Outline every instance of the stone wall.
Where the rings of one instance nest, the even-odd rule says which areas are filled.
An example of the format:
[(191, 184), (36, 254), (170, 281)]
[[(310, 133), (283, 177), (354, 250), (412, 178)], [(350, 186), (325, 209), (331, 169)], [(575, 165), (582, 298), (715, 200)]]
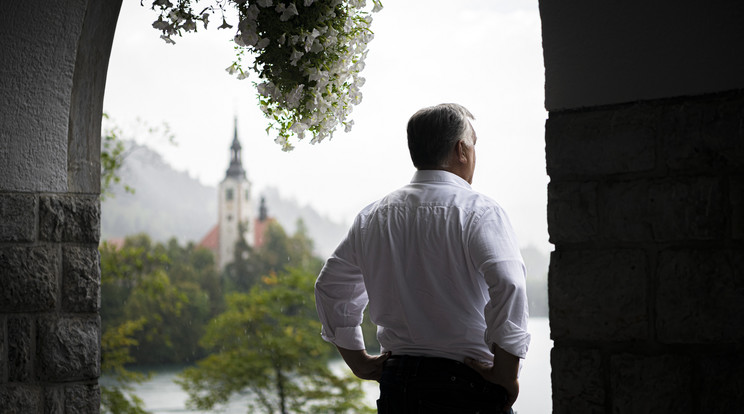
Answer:
[(97, 379), (100, 374), (100, 320), (98, 314), (100, 300), (98, 244), (99, 230), (99, 202), (97, 196), (62, 196), (51, 194), (0, 193), (0, 216), (12, 219), (0, 223), (0, 365), (0, 412), (34, 413), (97, 412), (99, 401)]
[(662, 413), (739, 412), (744, 404), (744, 263), (744, 90), (724, 93), (551, 112), (546, 125), (547, 166), (550, 177), (548, 215), (550, 237), (556, 248), (552, 255), (549, 276), (551, 334), (555, 345), (552, 353), (554, 413)]

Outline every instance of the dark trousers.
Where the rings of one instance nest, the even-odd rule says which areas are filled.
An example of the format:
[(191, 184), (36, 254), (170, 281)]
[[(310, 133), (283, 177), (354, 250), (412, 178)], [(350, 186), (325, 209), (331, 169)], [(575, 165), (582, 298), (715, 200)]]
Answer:
[(428, 357), (392, 356), (385, 363), (380, 383), (380, 398), (377, 402), (378, 414), (438, 414), (513, 413), (512, 409), (501, 411), (507, 400), (506, 390), (502, 387), (487, 381), (474, 370), (462, 363), (449, 359)]

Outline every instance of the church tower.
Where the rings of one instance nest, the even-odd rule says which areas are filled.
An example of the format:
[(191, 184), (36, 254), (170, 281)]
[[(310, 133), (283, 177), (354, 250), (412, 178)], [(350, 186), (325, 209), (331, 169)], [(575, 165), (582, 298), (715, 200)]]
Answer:
[(227, 264), (233, 261), (235, 245), (240, 236), (241, 226), (243, 231), (243, 236), (250, 245), (254, 238), (254, 223), (253, 205), (251, 197), (251, 184), (242, 165), (241, 154), (241, 146), (238, 139), (237, 126), (237, 118), (235, 118), (234, 136), (230, 150), (230, 163), (223, 181), (219, 185), (218, 198), (218, 224), (219, 238), (217, 259), (218, 269), (224, 269)]

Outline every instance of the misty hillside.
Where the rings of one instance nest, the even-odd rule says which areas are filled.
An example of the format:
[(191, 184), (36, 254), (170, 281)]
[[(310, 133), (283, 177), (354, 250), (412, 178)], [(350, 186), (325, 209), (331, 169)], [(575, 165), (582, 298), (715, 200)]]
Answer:
[[(176, 171), (164, 161), (161, 155), (144, 146), (127, 143), (128, 153), (120, 173), (123, 183), (135, 189), (134, 195), (126, 192), (119, 184), (113, 189), (114, 197), (108, 197), (103, 201), (101, 222), (102, 240), (117, 238), (139, 233), (147, 233), (155, 241), (165, 241), (173, 237), (182, 242), (193, 241), (198, 243), (217, 222), (217, 188), (205, 186), (185, 172)], [(301, 206), (297, 201), (283, 198), (278, 189), (268, 188), (257, 194), (253, 194), (257, 209), (261, 195), (265, 197), (269, 216), (275, 218), (290, 234), (295, 231), (298, 218), (303, 220), (314, 243), (316, 252), (323, 257), (330, 254), (346, 233), (347, 225), (337, 223), (325, 217), (309, 206)]]

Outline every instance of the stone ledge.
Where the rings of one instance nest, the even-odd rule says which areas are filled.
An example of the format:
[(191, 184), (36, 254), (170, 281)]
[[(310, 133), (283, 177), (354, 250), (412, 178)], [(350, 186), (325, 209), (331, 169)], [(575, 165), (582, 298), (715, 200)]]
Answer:
[(52, 246), (32, 246), (28, 247), (2, 246), (0, 250), (0, 295), (0, 312), (35, 312), (48, 311), (54, 309), (57, 303), (57, 279), (59, 271), (59, 256), (58, 249)]

